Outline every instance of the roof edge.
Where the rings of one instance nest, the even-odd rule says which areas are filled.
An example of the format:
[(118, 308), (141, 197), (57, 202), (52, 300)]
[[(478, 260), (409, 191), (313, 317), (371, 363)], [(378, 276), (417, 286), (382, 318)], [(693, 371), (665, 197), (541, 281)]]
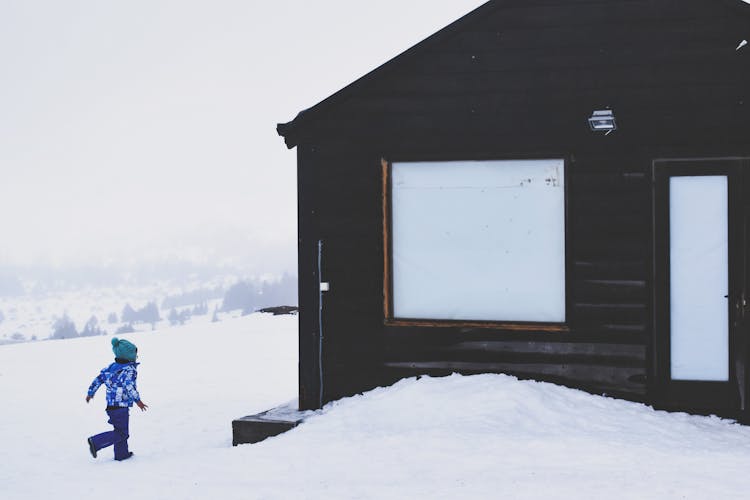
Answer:
[(750, 3), (743, 0), (718, 0), (718, 3), (714, 0), (706, 0), (710, 3), (715, 3), (723, 5), (725, 8), (733, 10), (742, 15), (750, 16)]
[[(293, 149), (298, 143), (298, 138), (295, 132), (296, 129), (295, 124), (296, 117), (295, 120), (285, 123), (277, 123), (276, 130), (279, 136), (283, 137), (288, 149)], [(299, 113), (297, 116), (299, 117)]]
[(298, 145), (301, 132), (307, 123), (332, 106), (352, 93), (371, 80), (386, 72), (399, 63), (449, 36), (481, 16), (495, 9), (503, 1), (499, 0), (491, 0), (477, 7), (406, 50), (400, 53), (356, 80), (313, 106), (302, 111), (290, 122), (277, 124), (277, 133), (284, 138), (287, 146), (290, 150)]

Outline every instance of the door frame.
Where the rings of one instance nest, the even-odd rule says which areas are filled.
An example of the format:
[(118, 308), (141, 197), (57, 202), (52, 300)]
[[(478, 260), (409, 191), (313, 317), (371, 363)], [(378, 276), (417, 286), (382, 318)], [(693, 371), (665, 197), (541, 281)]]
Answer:
[[(745, 399), (738, 391), (746, 385), (738, 379), (738, 373), (743, 374), (746, 357), (740, 348), (744, 334), (740, 321), (742, 310), (741, 302), (745, 286), (744, 238), (743, 167), (749, 163), (745, 158), (698, 158), (694, 159), (657, 159), (652, 162), (653, 236), (654, 249), (653, 258), (653, 294), (654, 300), (651, 384), (652, 400), (660, 408), (735, 416), (741, 410)], [(725, 382), (672, 380), (670, 370), (671, 363), (670, 356), (671, 338), (670, 321), (670, 199), (669, 180), (672, 176), (726, 175), (728, 187), (728, 286), (729, 380)], [(738, 370), (738, 362), (743, 369)]]

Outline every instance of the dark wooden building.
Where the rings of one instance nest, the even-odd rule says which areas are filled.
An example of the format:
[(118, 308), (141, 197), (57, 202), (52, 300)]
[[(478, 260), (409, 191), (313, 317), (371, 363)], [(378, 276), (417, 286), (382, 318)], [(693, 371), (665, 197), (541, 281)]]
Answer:
[(411, 375), (494, 372), (553, 382), (667, 408), (748, 417), (747, 361), (750, 222), (750, 110), (750, 6), (739, 0), (492, 0), (277, 129), (289, 148), (297, 147), (299, 203), (300, 405), (304, 410)]

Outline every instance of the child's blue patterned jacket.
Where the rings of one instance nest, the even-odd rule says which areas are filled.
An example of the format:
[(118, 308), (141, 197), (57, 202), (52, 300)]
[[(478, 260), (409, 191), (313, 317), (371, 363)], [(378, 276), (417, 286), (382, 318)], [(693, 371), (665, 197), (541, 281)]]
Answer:
[(126, 407), (131, 407), (134, 402), (140, 401), (140, 397), (136, 387), (137, 367), (139, 363), (132, 362), (124, 363), (115, 362), (103, 369), (99, 375), (92, 382), (88, 390), (88, 396), (93, 397), (98, 388), (104, 383), (106, 387), (106, 392), (107, 406)]

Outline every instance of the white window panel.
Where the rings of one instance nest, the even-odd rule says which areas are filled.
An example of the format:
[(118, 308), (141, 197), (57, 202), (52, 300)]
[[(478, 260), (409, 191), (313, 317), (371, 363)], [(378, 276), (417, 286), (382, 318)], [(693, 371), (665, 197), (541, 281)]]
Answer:
[(540, 160), (428, 162), (393, 163), (392, 168), (392, 211), (393, 301), (395, 318), (417, 319), (565, 322), (565, 216), (564, 161), (560, 159)]

